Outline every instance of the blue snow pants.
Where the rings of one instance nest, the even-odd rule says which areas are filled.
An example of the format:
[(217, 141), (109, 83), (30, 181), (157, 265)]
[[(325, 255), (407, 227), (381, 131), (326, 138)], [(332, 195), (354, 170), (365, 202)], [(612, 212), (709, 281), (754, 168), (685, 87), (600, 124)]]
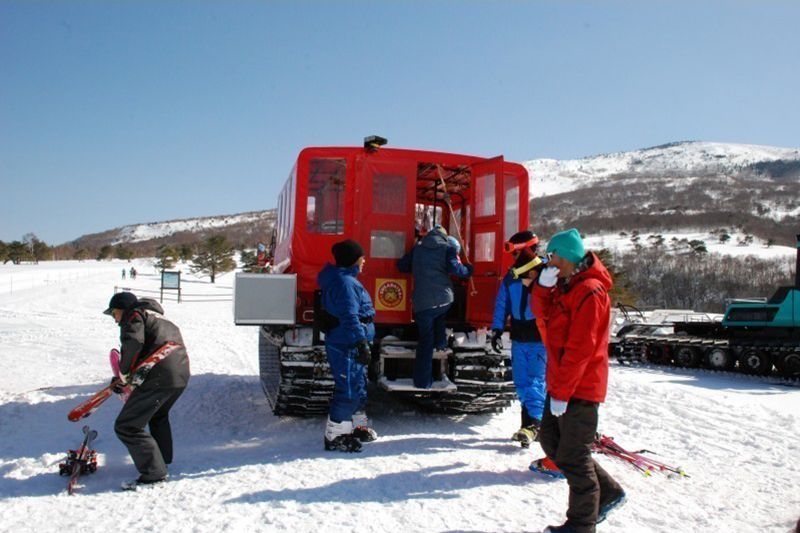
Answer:
[(418, 339), (413, 371), (413, 378), (414, 386), (418, 388), (430, 388), (433, 382), (432, 369), (433, 349), (445, 349), (447, 344), (445, 316), (450, 307), (449, 305), (424, 310), (413, 314), (418, 328)]
[(541, 420), (546, 396), (546, 385), (545, 381), (547, 356), (544, 345), (540, 342), (525, 342), (513, 341), (511, 346), (513, 379), (519, 400), (531, 417)]
[(354, 413), (364, 409), (367, 398), (367, 386), (366, 366), (356, 362), (357, 348), (349, 348), (345, 345), (325, 342), (326, 354), (334, 380), (334, 390), (329, 409), (329, 418), (334, 422), (350, 421)]

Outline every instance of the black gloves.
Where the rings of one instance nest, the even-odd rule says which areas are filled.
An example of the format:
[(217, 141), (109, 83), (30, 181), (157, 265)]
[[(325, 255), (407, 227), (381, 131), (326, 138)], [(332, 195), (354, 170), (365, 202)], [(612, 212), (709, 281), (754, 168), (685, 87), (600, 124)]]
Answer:
[(368, 341), (364, 339), (357, 344), (357, 349), (356, 362), (363, 365), (368, 365), (371, 361), (371, 350)]
[(125, 385), (122, 382), (119, 377), (114, 377), (111, 379), (110, 386), (113, 393), (119, 394), (123, 394)]
[(493, 350), (497, 353), (501, 353), (503, 348), (502, 335), (503, 331), (498, 329), (493, 329), (491, 338), (490, 336), (491, 343)]

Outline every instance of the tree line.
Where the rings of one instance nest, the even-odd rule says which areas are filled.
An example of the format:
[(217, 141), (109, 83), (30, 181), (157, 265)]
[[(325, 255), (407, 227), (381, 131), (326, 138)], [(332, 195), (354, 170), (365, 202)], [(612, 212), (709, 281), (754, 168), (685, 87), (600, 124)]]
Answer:
[(611, 294), (613, 302), (634, 305), (642, 309), (669, 308), (718, 313), (724, 312), (727, 300), (737, 298), (769, 298), (779, 287), (794, 285), (794, 259), (762, 259), (752, 256), (739, 257), (708, 254), (700, 241), (686, 246), (686, 250), (667, 253), (666, 248), (652, 247), (642, 247), (630, 252), (615, 253), (604, 249), (599, 252), (601, 259), (613, 273), (614, 285)]
[[(234, 270), (237, 265), (234, 257), (238, 249), (244, 270), (254, 270), (256, 266), (256, 254), (241, 243), (237, 245), (230, 243), (224, 235), (213, 235), (195, 243), (171, 244), (163, 244), (155, 250), (155, 267), (161, 271), (175, 267), (178, 262), (189, 263), (193, 272), (209, 276), (213, 284), (218, 275)], [(9, 262), (16, 264), (63, 259), (88, 260), (93, 258), (97, 261), (116, 259), (131, 261), (135, 256), (133, 250), (123, 244), (114, 245), (106, 244), (95, 250), (80, 248), (71, 249), (66, 245), (51, 247), (31, 233), (25, 235), (21, 241), (14, 241), (7, 243), (0, 241), (0, 260), (4, 264)]]

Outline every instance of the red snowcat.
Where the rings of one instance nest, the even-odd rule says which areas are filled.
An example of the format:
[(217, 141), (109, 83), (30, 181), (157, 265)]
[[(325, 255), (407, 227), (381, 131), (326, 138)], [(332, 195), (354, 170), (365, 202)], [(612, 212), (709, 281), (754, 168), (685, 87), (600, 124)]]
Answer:
[[(515, 398), (509, 352), (498, 354), (487, 347), (486, 329), (491, 324), (496, 292), (512, 258), (503, 252), (503, 244), (513, 233), (529, 228), (528, 173), (522, 165), (505, 161), (502, 156), (490, 158), (420, 150), (385, 148), (385, 139), (369, 136), (361, 147), (311, 147), (302, 150), (278, 198), (278, 213), (274, 237), (274, 268), (271, 274), (236, 274), (234, 308), (236, 325), (259, 325), (259, 361), (261, 383), (275, 414), (305, 416), (326, 413), (334, 384), (325, 355), (324, 338), (313, 320), (320, 307), (320, 292), (315, 279), (326, 262), (332, 262), (331, 245), (346, 238), (357, 240), (365, 250), (367, 262), (359, 279), (370, 294), (376, 311), (376, 335), (368, 378), (384, 390), (410, 397), (426, 407), (445, 412), (476, 413), (500, 411)], [(462, 242), (462, 261), (474, 264), (474, 276), (466, 282), (454, 281), (455, 301), (448, 315), (449, 349), (434, 353), (434, 387), (430, 390), (415, 389), (411, 380), (416, 336), (410, 297), (413, 286), (412, 275), (401, 273), (395, 264), (415, 243), (416, 239), (438, 223)]]

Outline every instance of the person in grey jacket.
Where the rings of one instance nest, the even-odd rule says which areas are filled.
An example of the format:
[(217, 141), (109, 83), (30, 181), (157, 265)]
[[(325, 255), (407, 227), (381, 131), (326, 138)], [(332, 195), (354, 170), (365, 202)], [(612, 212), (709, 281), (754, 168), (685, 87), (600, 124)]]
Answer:
[[(115, 377), (117, 389), (123, 385), (137, 364), (166, 344), (173, 343), (180, 346), (150, 370), (141, 385), (135, 387), (118, 416), (114, 428), (118, 437), (127, 448), (140, 475), (135, 481), (123, 483), (123, 489), (133, 489), (139, 484), (150, 484), (167, 480), (167, 466), (173, 460), (173, 447), (169, 411), (187, 386), (190, 376), (189, 360), (179, 328), (163, 316), (164, 310), (157, 301), (147, 298), (139, 299), (131, 292), (121, 292), (113, 296), (105, 313), (112, 316), (120, 328), (121, 355), (119, 367), (122, 381)], [(148, 425), (150, 432), (144, 431)]]
[(451, 275), (463, 278), (471, 277), (473, 270), (472, 265), (463, 265), (459, 259), (457, 249), (449, 242), (446, 230), (442, 227), (437, 225), (416, 245), (396, 263), (401, 272), (412, 273), (414, 285), (412, 296), (413, 304), (413, 315), (419, 331), (413, 375), (414, 387), (428, 389), (432, 387), (432, 362), (434, 349), (440, 350), (446, 348), (445, 316), (454, 301), (454, 296)]

